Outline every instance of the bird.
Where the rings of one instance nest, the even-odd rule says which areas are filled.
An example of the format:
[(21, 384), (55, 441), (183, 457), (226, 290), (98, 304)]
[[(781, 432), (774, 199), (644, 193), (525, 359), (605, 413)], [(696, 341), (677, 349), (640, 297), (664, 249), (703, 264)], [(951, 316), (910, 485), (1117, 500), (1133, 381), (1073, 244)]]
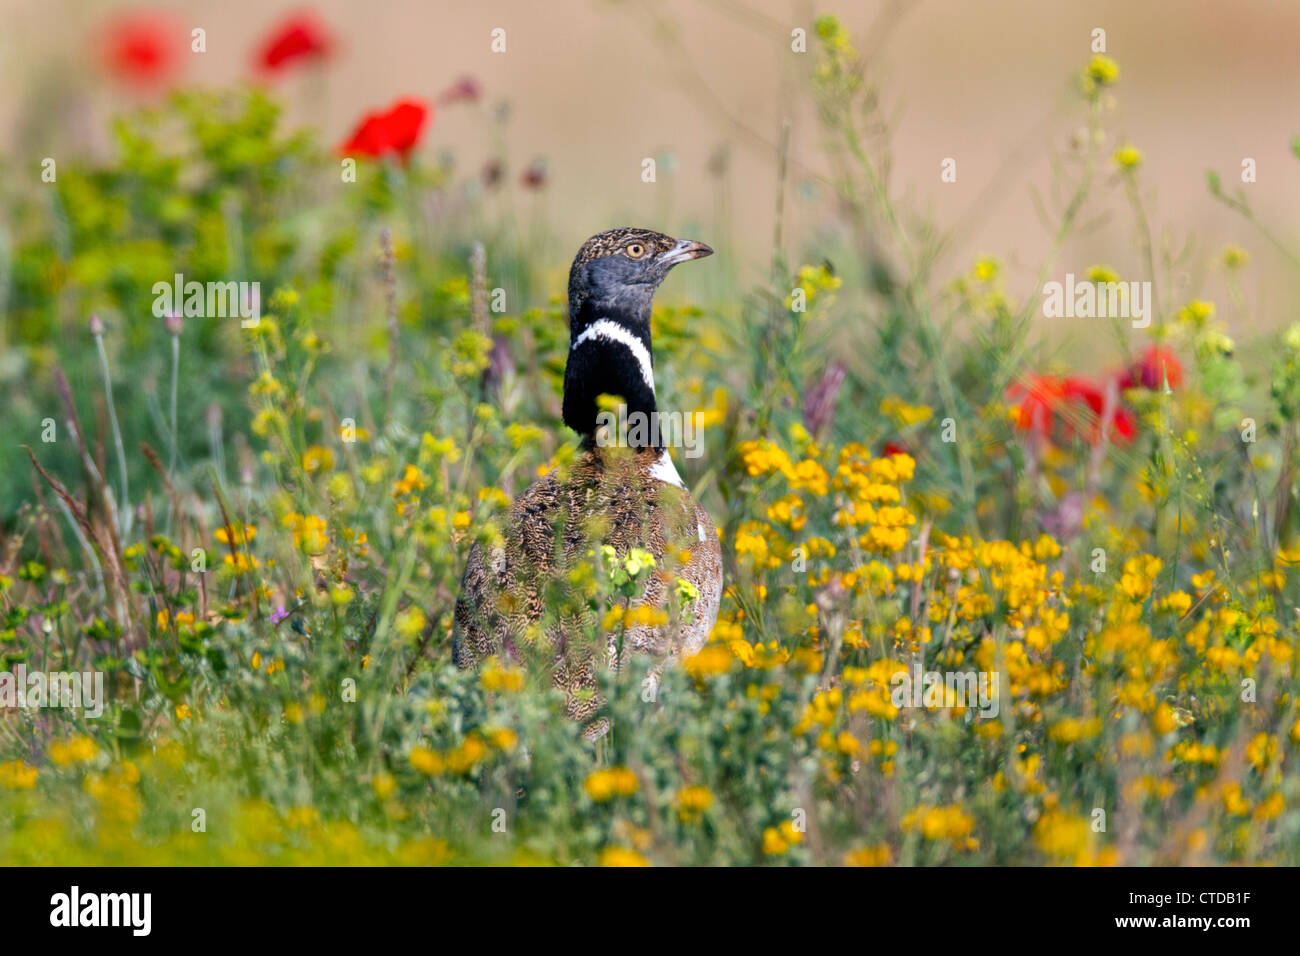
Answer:
[[(618, 396), (628, 423), (658, 421), (651, 328), (652, 300), (660, 284), (676, 265), (713, 254), (709, 246), (642, 228), (624, 227), (598, 233), (582, 244), (571, 265), (568, 287), (570, 338), (563, 385), (562, 421), (582, 439), (572, 461), (544, 475), (514, 498), (499, 536), (477, 541), (469, 553), (454, 613), (452, 649), (454, 661), (461, 669), (478, 669), (488, 658), (501, 658), (548, 668), (551, 685), (563, 691), (567, 716), (584, 723), (583, 736), (596, 740), (609, 730), (604, 701), (596, 689), (598, 668), (621, 669), (631, 652), (649, 655), (647, 686), (656, 687), (668, 662), (699, 652), (715, 624), (723, 590), (722, 552), (716, 524), (685, 486), (671, 458), (664, 428), (613, 430), (601, 409), (600, 396)], [(604, 632), (602, 616), (580, 590), (589, 568), (643, 560), (647, 553), (653, 562), (641, 592), (623, 600), (624, 621)], [(641, 607), (660, 613), (632, 614)]]

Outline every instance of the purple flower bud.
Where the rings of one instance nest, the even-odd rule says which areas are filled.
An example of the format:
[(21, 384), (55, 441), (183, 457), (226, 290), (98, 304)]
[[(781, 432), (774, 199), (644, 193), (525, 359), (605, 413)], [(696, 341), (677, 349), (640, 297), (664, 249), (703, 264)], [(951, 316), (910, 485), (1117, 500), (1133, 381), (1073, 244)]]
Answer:
[(515, 364), (513, 360), (507, 339), (503, 336), (494, 336), (490, 356), (489, 364), (482, 377), (482, 382), (485, 388), (492, 394), (499, 396), (501, 386), (506, 377), (515, 373)]
[(540, 158), (533, 161), (521, 176), (521, 183), (530, 190), (540, 190), (546, 186), (548, 178), (548, 167), (545, 160)]
[(833, 423), (838, 396), (846, 374), (845, 366), (833, 361), (824, 370), (819, 380), (808, 388), (805, 397), (803, 413), (804, 424), (810, 434), (820, 439)]
[(443, 104), (450, 104), (460, 102), (474, 103), (482, 96), (482, 88), (478, 80), (470, 76), (463, 76), (456, 83), (441, 94), (440, 99)]
[(174, 312), (164, 317), (164, 325), (167, 332), (174, 336), (179, 335), (182, 328), (182, 317)]
[(99, 337), (103, 335), (105, 330), (104, 323), (96, 313), (91, 315), (89, 325), (92, 336)]

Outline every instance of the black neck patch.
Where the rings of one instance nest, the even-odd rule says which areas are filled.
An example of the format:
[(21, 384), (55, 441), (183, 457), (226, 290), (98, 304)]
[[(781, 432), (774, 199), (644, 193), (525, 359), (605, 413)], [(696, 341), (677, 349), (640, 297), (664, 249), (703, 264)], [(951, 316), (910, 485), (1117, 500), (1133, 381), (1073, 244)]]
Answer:
[(648, 316), (642, 321), (618, 314), (582, 315), (590, 310), (585, 303), (572, 318), (574, 331), (567, 360), (564, 385), (563, 418), (565, 424), (588, 439), (596, 433), (600, 409), (596, 400), (601, 394), (620, 396), (626, 407), (625, 413), (629, 421), (634, 413), (645, 414), (647, 425), (657, 411), (653, 380), (653, 361)]

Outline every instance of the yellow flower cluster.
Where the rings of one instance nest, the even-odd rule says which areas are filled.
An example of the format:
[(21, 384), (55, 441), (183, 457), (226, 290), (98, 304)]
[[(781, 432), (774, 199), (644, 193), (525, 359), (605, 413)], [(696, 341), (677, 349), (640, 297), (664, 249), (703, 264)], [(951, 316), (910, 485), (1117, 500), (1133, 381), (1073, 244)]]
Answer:
[(762, 850), (764, 854), (771, 856), (783, 855), (788, 852), (790, 848), (803, 842), (803, 832), (796, 829), (792, 821), (785, 821), (776, 827), (767, 827), (764, 831), (762, 843)]
[(224, 544), (247, 545), (257, 536), (257, 527), (250, 525), (246, 525), (240, 522), (235, 522), (228, 526), (218, 528), (214, 533), (216, 540)]
[(481, 686), (486, 690), (492, 692), (517, 693), (523, 689), (525, 681), (524, 670), (504, 664), (499, 658), (492, 657), (485, 662), (479, 677)]
[(395, 511), (399, 517), (405, 517), (410, 514), (418, 498), (419, 493), (427, 487), (427, 478), (422, 470), (413, 464), (407, 463), (404, 467), (402, 476), (393, 483), (391, 494), (395, 502)]
[(602, 867), (647, 867), (651, 864), (643, 855), (633, 850), (617, 846), (610, 846), (601, 850), (598, 859), (598, 865)]
[(329, 449), (319, 445), (312, 445), (304, 452), (302, 463), (303, 470), (310, 474), (329, 471), (333, 470), (335, 461), (333, 452)]
[(1103, 54), (1095, 54), (1085, 69), (1080, 79), (1080, 85), (1084, 95), (1090, 98), (1096, 98), (1102, 89), (1113, 85), (1118, 81), (1120, 74), (1120, 68), (1115, 60)]
[(691, 823), (698, 822), (713, 804), (714, 796), (709, 788), (702, 786), (687, 786), (678, 791), (675, 802), (677, 807), (679, 819), (684, 823)]
[(52, 762), (59, 766), (65, 766), (93, 761), (98, 755), (99, 749), (91, 738), (84, 736), (77, 736), (68, 741), (53, 741), (49, 748), (49, 756)]
[(892, 858), (892, 850), (888, 844), (884, 843), (862, 848), (848, 852), (844, 855), (843, 862), (845, 866), (868, 867), (882, 867), (890, 865)]
[(892, 419), (901, 428), (905, 428), (919, 424), (930, 419), (933, 413), (931, 407), (922, 405), (916, 406), (908, 404), (896, 396), (889, 396), (882, 400), (879, 407), (882, 414)]
[(919, 832), (924, 839), (932, 841), (948, 841), (957, 850), (977, 850), (980, 842), (972, 836), (975, 820), (958, 805), (942, 806), (931, 806), (923, 804), (908, 812), (902, 819), (903, 830)]
[(328, 543), (328, 527), (325, 519), (316, 515), (305, 515), (290, 511), (281, 520), (282, 525), (290, 530), (295, 546), (308, 554), (321, 554), (326, 550)]
[(127, 762), (110, 768), (107, 772), (91, 774), (84, 781), (85, 790), (96, 800), (101, 824), (124, 829), (118, 831), (125, 836), (139, 819), (142, 812), (142, 800), (137, 786), (141, 778), (138, 768), (133, 763)]
[(423, 745), (414, 746), (408, 756), (408, 761), (417, 772), (428, 777), (438, 776), (446, 772), (457, 775), (466, 775), (494, 751), (509, 752), (517, 746), (517, 734), (508, 728), (488, 728), (482, 733), (473, 730), (456, 746), (442, 753)]
[(909, 539), (909, 528), (916, 523), (916, 516), (902, 504), (901, 483), (911, 479), (915, 463), (909, 455), (896, 454), (886, 458), (871, 458), (866, 447), (853, 443), (841, 450), (833, 482), (834, 489), (841, 494), (842, 503), (833, 520), (836, 526), (852, 528), (868, 526), (858, 540), (859, 547), (870, 553), (891, 554), (902, 551)]
[(0, 764), (0, 788), (11, 790), (32, 790), (36, 785), (39, 773), (37, 769), (20, 760), (15, 760)]
[(616, 797), (635, 795), (639, 788), (639, 781), (635, 774), (626, 767), (617, 766), (609, 768), (597, 770), (588, 775), (583, 785), (586, 792), (595, 802), (606, 802)]
[(735, 659), (727, 646), (717, 643), (708, 643), (697, 653), (684, 659), (683, 666), (686, 672), (698, 681), (708, 677), (721, 675), (730, 670)]
[[(796, 279), (796, 291), (802, 293), (802, 304), (805, 308), (797, 311), (807, 311), (820, 299), (824, 309), (834, 302), (833, 293), (841, 287), (842, 279), (836, 275), (825, 265), (804, 265), (799, 268)], [(786, 298), (785, 304), (787, 309), (794, 309), (797, 305), (794, 293)]]

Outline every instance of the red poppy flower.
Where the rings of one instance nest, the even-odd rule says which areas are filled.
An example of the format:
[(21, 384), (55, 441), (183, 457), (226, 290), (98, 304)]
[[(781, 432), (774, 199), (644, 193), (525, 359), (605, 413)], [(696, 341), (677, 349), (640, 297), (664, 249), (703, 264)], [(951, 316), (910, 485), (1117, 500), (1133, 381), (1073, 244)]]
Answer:
[(1136, 388), (1140, 387), (1150, 390), (1156, 390), (1162, 388), (1166, 378), (1171, 389), (1180, 387), (1183, 380), (1183, 371), (1180, 363), (1171, 349), (1166, 346), (1152, 345), (1146, 351), (1141, 358), (1128, 369), (1120, 373), (1119, 384), (1121, 389)]
[(178, 25), (169, 15), (153, 13), (131, 13), (119, 17), (108, 24), (103, 34), (102, 59), (107, 69), (118, 77), (139, 86), (155, 86), (165, 81), (177, 68), (184, 43), (183, 34)]
[(257, 63), (267, 72), (277, 72), (300, 60), (324, 58), (333, 50), (333, 38), (322, 22), (309, 12), (302, 12), (290, 16), (271, 32), (257, 55)]
[(1045, 375), (1031, 375), (1022, 382), (1015, 383), (1007, 389), (1007, 400), (1014, 405), (1014, 420), (1019, 430), (1035, 432), (1045, 438), (1050, 437), (1053, 430), (1057, 410), (1063, 402), (1065, 394), (1064, 381), (1057, 376)]
[[(1095, 417), (1088, 440), (1096, 444), (1099, 438), (1099, 428), (1100, 420), (1106, 410), (1106, 395), (1103, 388), (1085, 379), (1072, 377), (1065, 381), (1065, 393), (1067, 398), (1083, 401)], [(1113, 398), (1116, 404), (1112, 419), (1112, 440), (1117, 439), (1125, 443), (1130, 442), (1137, 436), (1136, 418), (1131, 411), (1123, 406), (1116, 394)]]
[(418, 141), (424, 126), (431, 114), (431, 108), (422, 101), (411, 99), (397, 101), (387, 112), (368, 114), (340, 150), (345, 154), (359, 154), (378, 158), (390, 152), (398, 153), (404, 162)]
[[(1086, 438), (1096, 445), (1100, 438), (1099, 422), (1106, 409), (1106, 395), (1101, 387), (1084, 378), (1047, 375), (1033, 375), (1007, 389), (1007, 400), (1014, 404), (1016, 425), (1023, 431), (1031, 431), (1046, 439), (1052, 438), (1059, 417), (1063, 432), (1068, 437), (1077, 433), (1078, 412), (1069, 408), (1072, 403), (1080, 403), (1088, 408), (1093, 422)], [(1113, 415), (1111, 425), (1111, 438), (1125, 443), (1136, 437), (1136, 418), (1130, 410), (1118, 404)]]

